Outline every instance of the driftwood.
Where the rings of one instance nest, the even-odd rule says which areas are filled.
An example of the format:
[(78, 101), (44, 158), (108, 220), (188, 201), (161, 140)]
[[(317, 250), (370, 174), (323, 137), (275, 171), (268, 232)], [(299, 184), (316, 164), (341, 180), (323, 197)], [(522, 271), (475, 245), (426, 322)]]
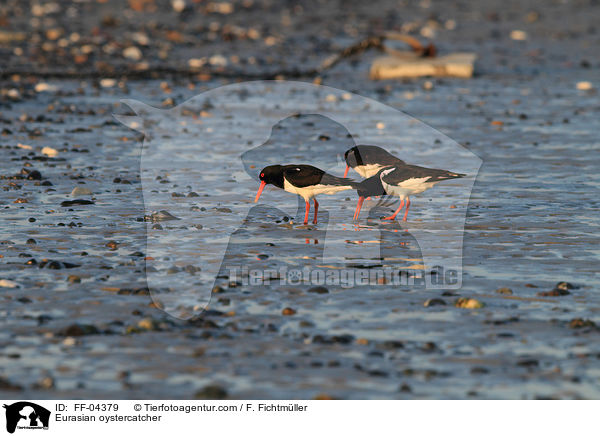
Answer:
[(413, 52), (400, 52), (393, 55), (389, 55), (376, 58), (373, 63), (370, 70), (370, 78), (376, 80), (400, 78), (412, 78), (426, 76), (443, 76), (452, 77), (469, 78), (473, 75), (474, 65), (476, 55), (472, 53), (455, 53), (433, 58), (420, 57)]
[(382, 43), (381, 48), (387, 55), (375, 59), (370, 69), (370, 77), (375, 80), (401, 78), (412, 78), (426, 76), (442, 76), (468, 78), (472, 76), (476, 57), (475, 53), (454, 53), (442, 56), (437, 56), (437, 49), (432, 43), (424, 47), (413, 37), (402, 34), (388, 32), (383, 36), (387, 39), (402, 41), (411, 47), (412, 51), (400, 51), (389, 48)]

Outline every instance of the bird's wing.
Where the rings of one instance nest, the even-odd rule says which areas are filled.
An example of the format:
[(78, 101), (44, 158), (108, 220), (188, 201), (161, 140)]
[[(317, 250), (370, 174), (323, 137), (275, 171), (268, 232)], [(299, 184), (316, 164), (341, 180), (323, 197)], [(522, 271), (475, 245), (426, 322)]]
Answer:
[(325, 173), (323, 170), (309, 165), (289, 165), (284, 170), (284, 178), (294, 186), (301, 188), (319, 184)]
[(383, 169), (380, 175), (382, 181), (391, 185), (397, 185), (409, 179), (422, 179), (430, 183), (450, 179), (463, 177), (466, 175), (445, 170), (421, 167), (414, 165), (404, 165), (402, 166), (396, 166), (391, 169)]
[(357, 159), (367, 164), (377, 163), (386, 164), (397, 164), (399, 165), (404, 164), (404, 161), (398, 158), (390, 153), (386, 150), (378, 146), (368, 145), (358, 145), (356, 154), (358, 154)]

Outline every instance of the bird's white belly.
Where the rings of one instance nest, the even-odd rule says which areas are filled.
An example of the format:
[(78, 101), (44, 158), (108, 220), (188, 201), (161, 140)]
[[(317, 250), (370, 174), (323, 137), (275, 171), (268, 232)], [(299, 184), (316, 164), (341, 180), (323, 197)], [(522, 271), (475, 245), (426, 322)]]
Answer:
[(294, 186), (285, 179), (284, 180), (284, 189), (285, 191), (299, 195), (307, 201), (319, 194), (334, 194), (338, 192), (348, 190), (353, 188), (349, 186), (322, 185), (320, 184), (302, 188)]
[(421, 178), (414, 178), (408, 179), (402, 182), (398, 185), (391, 185), (386, 183), (382, 181), (385, 191), (390, 195), (394, 195), (399, 197), (403, 199), (411, 195), (419, 194), (430, 188), (434, 186), (436, 182), (427, 182), (430, 178), (429, 176)]
[(364, 178), (368, 178), (373, 176), (379, 172), (383, 166), (379, 164), (370, 164), (366, 165), (363, 165), (357, 166), (354, 168), (358, 174), (362, 176)]

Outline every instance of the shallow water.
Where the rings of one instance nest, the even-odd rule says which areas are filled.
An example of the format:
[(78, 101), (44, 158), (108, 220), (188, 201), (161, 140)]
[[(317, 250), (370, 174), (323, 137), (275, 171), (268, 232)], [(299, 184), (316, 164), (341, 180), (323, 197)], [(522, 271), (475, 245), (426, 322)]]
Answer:
[[(321, 393), (337, 398), (600, 398), (600, 337), (597, 327), (570, 328), (569, 323), (577, 317), (600, 324), (599, 261), (598, 135), (595, 129), (600, 101), (597, 94), (575, 91), (572, 78), (538, 76), (534, 82), (485, 76), (468, 81), (438, 80), (431, 92), (412, 84), (395, 83), (384, 93), (376, 92), (381, 85), (360, 81), (361, 93), (409, 113), (462, 144), (482, 159), (467, 211), (463, 252), (463, 280), (461, 290), (427, 289), (421, 285), (372, 284), (356, 286), (327, 286), (328, 293), (308, 293), (309, 283), (234, 284), (222, 275), (222, 292), (212, 294), (208, 312), (190, 322), (174, 318), (156, 308), (145, 288), (146, 228), (140, 171), (141, 135), (115, 121), (111, 113), (131, 113), (116, 106), (119, 98), (134, 98), (159, 106), (162, 96), (157, 82), (128, 82), (129, 93), (116, 89), (99, 91), (70, 82), (57, 82), (61, 93), (44, 93), (14, 104), (3, 116), (11, 133), (3, 135), (0, 175), (10, 178), (28, 164), (53, 184), (3, 178), (1, 248), (0, 278), (16, 281), (18, 288), (1, 288), (0, 376), (23, 391), (1, 390), (2, 397), (188, 398), (208, 383), (223, 385), (231, 398), (312, 398)], [(355, 231), (351, 223), (356, 197), (342, 193), (324, 202), (319, 225), (299, 226), (292, 194), (270, 191), (258, 206), (251, 203), (258, 184), (241, 171), (235, 175), (245, 178), (241, 192), (224, 186), (164, 185), (164, 209), (173, 211), (171, 204), (200, 204), (193, 198), (172, 198), (170, 193), (220, 189), (215, 207), (229, 207), (231, 212), (201, 213), (198, 223), (216, 230), (212, 237), (229, 243), (223, 269), (229, 266), (301, 269), (315, 264), (324, 251), (325, 231), (333, 225)], [(379, 222), (379, 209), (373, 208), (371, 218), (363, 217), (355, 239), (341, 239), (334, 251), (345, 255), (332, 261), (351, 263), (365, 245), (381, 245), (381, 258), (374, 258), (374, 264), (393, 264), (413, 274), (422, 262), (419, 245), (403, 224)], [(425, 195), (415, 198), (408, 225), (423, 226), (440, 217)], [(76, 185), (92, 189), (94, 205), (60, 207)], [(30, 258), (55, 260), (80, 265), (73, 268), (51, 269), (25, 265)], [(217, 231), (228, 220), (238, 220), (237, 209), (250, 212), (231, 238)], [(538, 292), (550, 291), (559, 280), (579, 286), (564, 296), (538, 296)], [(74, 323), (96, 326), (97, 334), (64, 335), (61, 330)], [(486, 304), (482, 309), (463, 309), (453, 306), (458, 297), (474, 298)], [(175, 100), (180, 103), (199, 92), (173, 84)], [(332, 74), (329, 85), (355, 90), (359, 85)], [(452, 202), (450, 183), (436, 187), (436, 198)], [(40, 159), (39, 147), (48, 145), (59, 150), (58, 158)], [(176, 234), (181, 221), (164, 221), (164, 232)], [(203, 283), (208, 277), (184, 271), (175, 273)], [(440, 297), (447, 305), (424, 307), (425, 300)], [(238, 157), (247, 149), (231, 148), (223, 153)], [(512, 288), (512, 296), (494, 292), (500, 287)], [(151, 328), (131, 328), (150, 318)], [(295, 309), (295, 315), (281, 315), (285, 307)], [(17, 143), (32, 145), (33, 151), (15, 147)], [(382, 239), (370, 235), (384, 226)], [(69, 275), (78, 275), (81, 283), (68, 282)], [(191, 256), (199, 248), (187, 240)], [(382, 205), (382, 215), (396, 208)], [(26, 198), (28, 203), (13, 203), (18, 198)]]

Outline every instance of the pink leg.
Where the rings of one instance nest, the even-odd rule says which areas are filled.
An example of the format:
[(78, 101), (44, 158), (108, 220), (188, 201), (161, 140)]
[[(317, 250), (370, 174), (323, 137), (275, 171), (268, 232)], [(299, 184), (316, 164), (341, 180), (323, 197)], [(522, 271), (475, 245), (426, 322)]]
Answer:
[(310, 204), (307, 200), (306, 202), (305, 213), (304, 225), (306, 225), (308, 223), (308, 219), (310, 208)]
[(313, 197), (314, 207), (314, 216), (313, 223), (316, 224), (317, 224), (317, 217), (318, 209), (319, 205), (315, 197), (314, 199)]
[(388, 217), (382, 218), (385, 220), (394, 220), (397, 215), (403, 207), (404, 205), (404, 200), (402, 200), (399, 207), (394, 213), (394, 214)]
[(407, 221), (407, 216), (410, 204), (410, 200), (411, 199), (407, 198), (406, 208), (404, 216), (403, 221)]

